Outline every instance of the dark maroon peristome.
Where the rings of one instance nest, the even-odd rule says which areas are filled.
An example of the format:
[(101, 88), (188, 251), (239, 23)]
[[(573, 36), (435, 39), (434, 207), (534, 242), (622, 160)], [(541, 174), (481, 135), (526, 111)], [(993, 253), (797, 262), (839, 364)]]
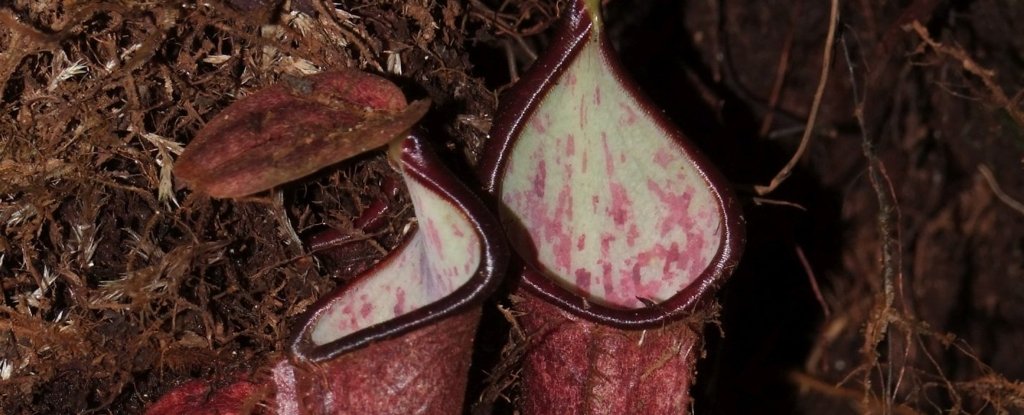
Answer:
[[(519, 259), (511, 271), (520, 277), (516, 309), (522, 313), (520, 320), (529, 340), (523, 367), (521, 409), (524, 414), (685, 414), (690, 410), (689, 388), (693, 382), (695, 360), (702, 343), (702, 323), (687, 320), (704, 304), (737, 264), (744, 244), (743, 219), (739, 205), (726, 183), (711, 165), (643, 95), (628, 78), (616, 59), (609, 59), (611, 72), (661, 128), (672, 133), (675, 142), (692, 161), (708, 184), (721, 212), (723, 226), (719, 248), (706, 270), (680, 292), (660, 303), (632, 309), (596, 304), (554, 282), (540, 272), (536, 253), (527, 246), (515, 246)], [(582, 0), (572, 0), (548, 51), (541, 56), (527, 73), (503, 98), (479, 167), (484, 187), (499, 202), (508, 158), (518, 138), (544, 97), (593, 35), (591, 31), (595, 24)], [(598, 33), (601, 50), (606, 54), (614, 54), (603, 33)], [(498, 206), (498, 212), (507, 212), (508, 206)], [(514, 231), (511, 223), (505, 223), (507, 232)]]

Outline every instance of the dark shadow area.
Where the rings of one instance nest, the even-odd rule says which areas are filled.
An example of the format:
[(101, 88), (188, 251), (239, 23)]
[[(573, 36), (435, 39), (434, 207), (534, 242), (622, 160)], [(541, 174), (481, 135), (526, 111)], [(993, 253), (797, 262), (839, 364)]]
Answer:
[[(787, 161), (795, 145), (758, 138), (758, 114), (724, 82), (717, 82), (691, 40), (692, 33), (684, 26), (686, 7), (679, 2), (678, 1), (616, 2), (608, 13), (609, 30), (627, 69), (645, 92), (713, 162), (734, 186), (745, 210), (748, 241), (740, 266), (718, 295), (722, 306), (721, 333), (714, 324), (706, 327), (707, 355), (699, 364), (697, 382), (693, 390), (696, 414), (782, 414), (799, 412), (796, 387), (786, 379), (789, 372), (803, 367), (824, 312), (812, 292), (809, 277), (798, 259), (796, 249), (802, 247), (814, 270), (829, 269), (838, 264), (840, 247), (839, 198), (836, 192), (826, 189), (806, 170), (798, 169), (770, 198), (800, 204), (806, 211), (790, 206), (755, 204), (750, 186), (773, 176)], [(709, 101), (719, 103), (719, 108), (709, 107)]]

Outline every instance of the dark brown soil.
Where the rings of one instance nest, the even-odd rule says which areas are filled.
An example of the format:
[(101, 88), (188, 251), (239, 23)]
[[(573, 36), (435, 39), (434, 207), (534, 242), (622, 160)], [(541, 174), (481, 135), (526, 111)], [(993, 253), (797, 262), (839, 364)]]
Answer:
[[(365, 205), (381, 195), (380, 184), (391, 172), (381, 155), (366, 155), (274, 192), (240, 201), (213, 200), (180, 187), (171, 174), (176, 157), (204, 123), (239, 96), (312, 70), (351, 66), (388, 76), (412, 99), (429, 97), (435, 105), (424, 122), (453, 168), (469, 181), (499, 95), (542, 50), (562, 2), (551, 0), (335, 1), (221, 0), (190, 2), (12, 0), (0, 9), (0, 414), (140, 412), (164, 392), (196, 376), (219, 378), (259, 365), (279, 352), (291, 318), (343, 278), (374, 262), (396, 243), (410, 209), (392, 208), (387, 226), (368, 235), (351, 225)], [(1024, 156), (1024, 41), (1017, 23), (1024, 20), (1024, 9), (1017, 0), (840, 2), (836, 38), (828, 45), (830, 2), (617, 0), (608, 2), (608, 31), (639, 84), (722, 169), (743, 199), (749, 228), (746, 258), (722, 292), (720, 325), (711, 327), (695, 393), (699, 414), (796, 413), (1024, 413)], [(510, 413), (516, 391), (513, 377), (497, 378), (502, 394), (484, 385), (510, 330), (492, 303), (483, 323), (469, 397), (477, 413)], [(295, 240), (326, 225), (353, 234), (352, 256), (321, 262)], [(790, 176), (774, 191), (759, 194), (797, 150), (814, 104), (826, 48), (834, 52), (806, 150)]]

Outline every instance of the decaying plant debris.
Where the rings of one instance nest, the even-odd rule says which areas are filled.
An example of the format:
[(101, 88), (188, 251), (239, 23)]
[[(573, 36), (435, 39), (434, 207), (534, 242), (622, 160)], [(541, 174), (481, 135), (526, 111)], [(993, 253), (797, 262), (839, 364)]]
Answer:
[[(67, 2), (15, 0), (0, 9), (0, 413), (138, 412), (164, 392), (192, 377), (227, 377), (280, 351), (290, 320), (347, 274), (355, 273), (391, 249), (409, 216), (409, 208), (389, 210), (387, 225), (369, 235), (350, 226), (390, 173), (381, 156), (369, 156), (319, 174), (317, 180), (237, 202), (216, 201), (182, 189), (170, 174), (175, 158), (203, 123), (236, 98), (294, 75), (331, 67), (356, 67), (391, 77), (413, 98), (430, 98), (435, 104), (425, 123), (441, 140), (443, 156), (469, 178), (500, 93), (543, 47), (561, 2), (536, 0), (338, 1)], [(698, 413), (1012, 413), (1024, 411), (1024, 239), (1021, 100), (1024, 46), (1014, 22), (1024, 19), (1024, 9), (1011, 0), (946, 3), (924, 0), (896, 3), (840, 2), (833, 44), (825, 45), (830, 19), (827, 1), (699, 2), (614, 0), (607, 3), (609, 31), (634, 78), (735, 183), (750, 225), (746, 258), (722, 293), (721, 337), (710, 335), (694, 393)], [(468, 398), (478, 413), (509, 413), (515, 395), (516, 365), (498, 361), (510, 328), (492, 306), (479, 338), (477, 380)], [(328, 268), (303, 251), (295, 239), (324, 223), (353, 233), (352, 255)], [(775, 191), (759, 196), (754, 186), (768, 183), (798, 147), (817, 90), (825, 48), (834, 52), (810, 140), (795, 170)], [(481, 393), (487, 379), (508, 389)]]

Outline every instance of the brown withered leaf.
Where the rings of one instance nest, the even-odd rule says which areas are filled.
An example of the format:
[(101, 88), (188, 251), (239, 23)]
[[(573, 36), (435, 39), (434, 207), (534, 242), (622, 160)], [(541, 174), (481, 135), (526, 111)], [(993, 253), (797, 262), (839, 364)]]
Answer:
[(384, 145), (407, 132), (429, 110), (430, 100), (420, 100), (407, 105), (403, 94), (393, 83), (378, 76), (353, 70), (345, 70), (320, 74), (281, 83), (239, 100), (220, 113), (201, 130), (176, 162), (175, 175), (195, 189), (216, 197), (238, 197), (252, 194), (308, 175), (330, 165)]

